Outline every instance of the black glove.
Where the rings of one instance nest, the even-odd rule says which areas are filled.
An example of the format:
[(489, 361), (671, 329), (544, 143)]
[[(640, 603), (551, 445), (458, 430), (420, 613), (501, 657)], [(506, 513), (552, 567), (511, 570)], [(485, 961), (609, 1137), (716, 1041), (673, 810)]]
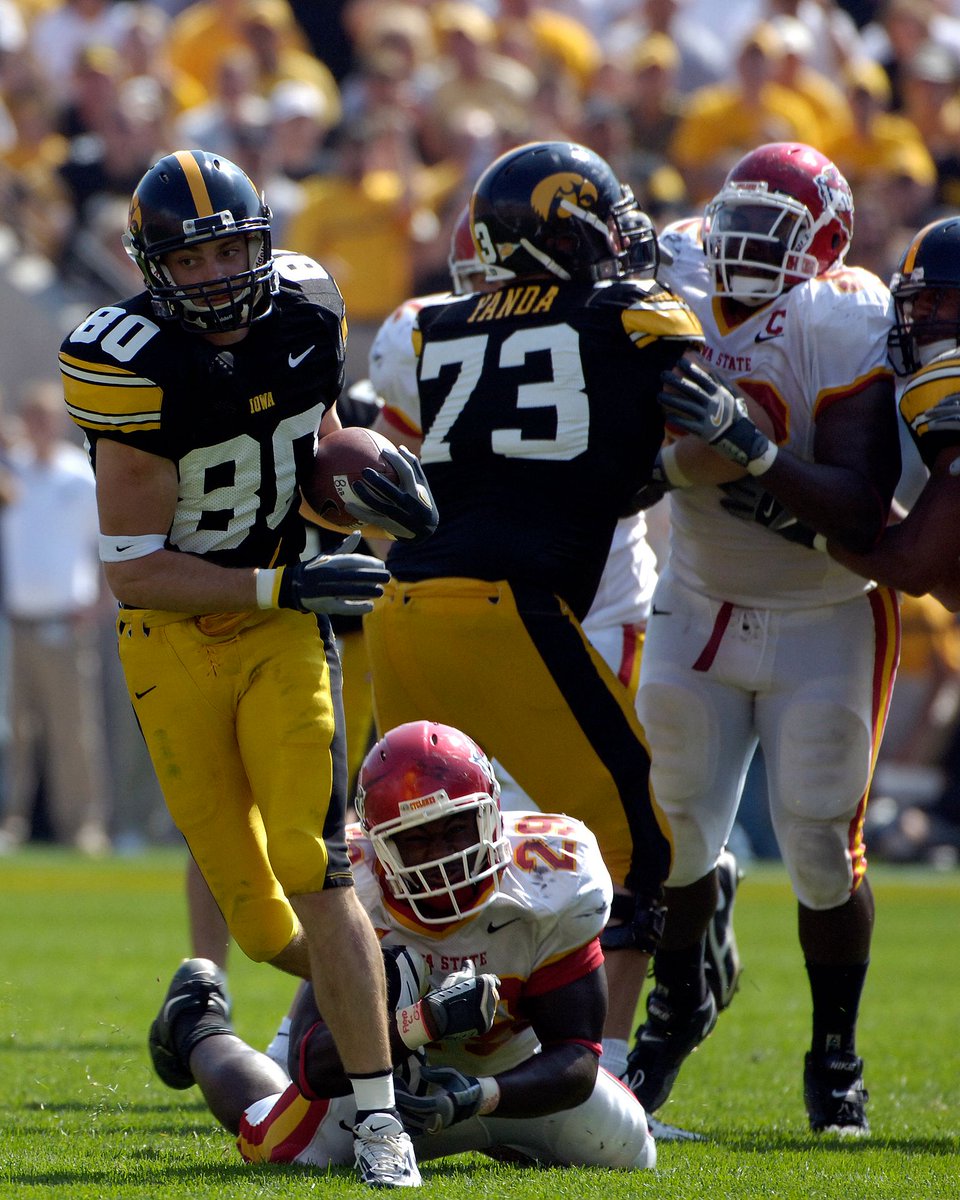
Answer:
[(493, 1025), (499, 1000), (499, 978), (492, 974), (475, 975), (475, 971), (469, 975), (459, 974), (439, 988), (428, 992), (419, 1002), (397, 1010), (396, 1021), (401, 1038), (409, 1048), (414, 1049), (429, 1042), (445, 1039), (462, 1039), (486, 1033)]
[(722, 485), (720, 489), (726, 494), (720, 502), (725, 511), (741, 520), (758, 524), (788, 541), (810, 548), (822, 549), (814, 543), (818, 536), (816, 530), (798, 520), (791, 511), (767, 491), (759, 481), (748, 476), (736, 481)]
[(752, 473), (759, 474), (769, 466), (772, 458), (765, 462), (765, 457), (776, 451), (774, 445), (751, 420), (744, 400), (696, 362), (681, 358), (672, 370), (661, 374), (662, 383), (674, 390), (661, 390), (657, 397), (670, 424), (699, 437), (725, 456)]
[(395, 1079), (396, 1106), (407, 1132), (414, 1136), (435, 1134), (452, 1125), (469, 1119), (476, 1115), (482, 1105), (483, 1093), (479, 1079), (462, 1073), (454, 1068), (422, 1066), (420, 1073), (421, 1079), (433, 1086), (427, 1096), (414, 1095)]
[(361, 502), (349, 501), (344, 504), (350, 514), (359, 520), (378, 527), (401, 540), (412, 542), (422, 541), (433, 533), (438, 526), (439, 514), (419, 459), (405, 446), (396, 450), (384, 448), (381, 454), (397, 472), (399, 484), (395, 483), (373, 468), (367, 467), (353, 485), (353, 491)]
[(384, 584), (390, 580), (390, 574), (378, 558), (352, 552), (359, 541), (359, 533), (346, 539), (337, 552), (278, 569), (279, 579), (274, 581), (273, 594), (275, 598), (272, 607), (296, 609), (305, 612), (361, 615), (372, 610), (374, 599), (382, 595)]

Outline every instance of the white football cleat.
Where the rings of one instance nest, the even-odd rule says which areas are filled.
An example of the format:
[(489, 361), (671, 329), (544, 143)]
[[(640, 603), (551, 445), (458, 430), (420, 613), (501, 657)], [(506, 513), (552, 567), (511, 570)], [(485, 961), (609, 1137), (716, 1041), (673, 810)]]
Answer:
[(353, 1128), (356, 1165), (360, 1181), (369, 1186), (381, 1188), (420, 1187), (422, 1182), (411, 1140), (397, 1117), (387, 1112), (374, 1112)]

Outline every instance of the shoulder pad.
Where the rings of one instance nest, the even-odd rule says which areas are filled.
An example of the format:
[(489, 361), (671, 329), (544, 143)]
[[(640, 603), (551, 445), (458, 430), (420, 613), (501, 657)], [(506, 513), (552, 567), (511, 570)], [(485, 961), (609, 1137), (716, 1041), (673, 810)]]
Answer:
[(926, 366), (906, 384), (900, 397), (899, 405), (901, 416), (908, 426), (925, 463), (929, 467), (945, 443), (955, 443), (960, 440), (960, 357), (952, 356), (937, 361)]

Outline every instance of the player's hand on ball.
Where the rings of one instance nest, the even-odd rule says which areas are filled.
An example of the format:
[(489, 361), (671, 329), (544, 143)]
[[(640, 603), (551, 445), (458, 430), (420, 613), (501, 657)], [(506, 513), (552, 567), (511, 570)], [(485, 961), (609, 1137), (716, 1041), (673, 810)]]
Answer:
[(681, 358), (671, 371), (662, 373), (658, 401), (663, 408), (668, 425), (700, 438), (726, 457), (753, 474), (761, 474), (768, 469), (776, 455), (776, 445), (751, 421), (744, 399), (693, 359)]
[(396, 1022), (400, 1037), (409, 1048), (414, 1049), (429, 1042), (450, 1039), (460, 1040), (486, 1033), (493, 1025), (499, 1000), (499, 978), (492, 974), (466, 976), (461, 973), (451, 982), (445, 981), (444, 985), (427, 993), (420, 1001), (397, 1011)]
[(337, 552), (276, 569), (258, 571), (257, 594), (259, 607), (291, 608), (303, 612), (351, 615), (362, 615), (372, 610), (374, 600), (383, 593), (383, 585), (390, 580), (390, 574), (378, 558), (353, 552), (359, 541), (359, 533), (346, 539)]
[(479, 1079), (452, 1068), (423, 1066), (420, 1073), (421, 1079), (431, 1085), (429, 1095), (415, 1095), (401, 1086), (396, 1086), (396, 1105), (407, 1132), (414, 1136), (435, 1134), (450, 1126), (472, 1118), (479, 1112), (484, 1098), (483, 1088)]
[(438, 526), (439, 516), (437, 508), (419, 460), (408, 448), (402, 446), (397, 449), (384, 447), (382, 456), (396, 471), (399, 483), (394, 482), (373, 468), (365, 468), (353, 487), (354, 499), (347, 500), (344, 507), (361, 522), (377, 526), (400, 540), (418, 542), (430, 536)]

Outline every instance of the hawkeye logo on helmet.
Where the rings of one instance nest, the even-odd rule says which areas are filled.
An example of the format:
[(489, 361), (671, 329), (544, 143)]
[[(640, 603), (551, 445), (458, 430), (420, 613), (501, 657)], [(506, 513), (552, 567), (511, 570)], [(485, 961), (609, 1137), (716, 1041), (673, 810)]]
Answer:
[(223, 210), (208, 216), (183, 219), (182, 226), (184, 235), (189, 238), (228, 235), (236, 231), (236, 222), (231, 210)]
[(547, 220), (553, 217), (569, 218), (572, 214), (571, 208), (593, 210), (599, 198), (596, 186), (581, 175), (571, 172), (558, 172), (543, 179), (533, 190), (531, 197), (531, 205), (542, 219)]

